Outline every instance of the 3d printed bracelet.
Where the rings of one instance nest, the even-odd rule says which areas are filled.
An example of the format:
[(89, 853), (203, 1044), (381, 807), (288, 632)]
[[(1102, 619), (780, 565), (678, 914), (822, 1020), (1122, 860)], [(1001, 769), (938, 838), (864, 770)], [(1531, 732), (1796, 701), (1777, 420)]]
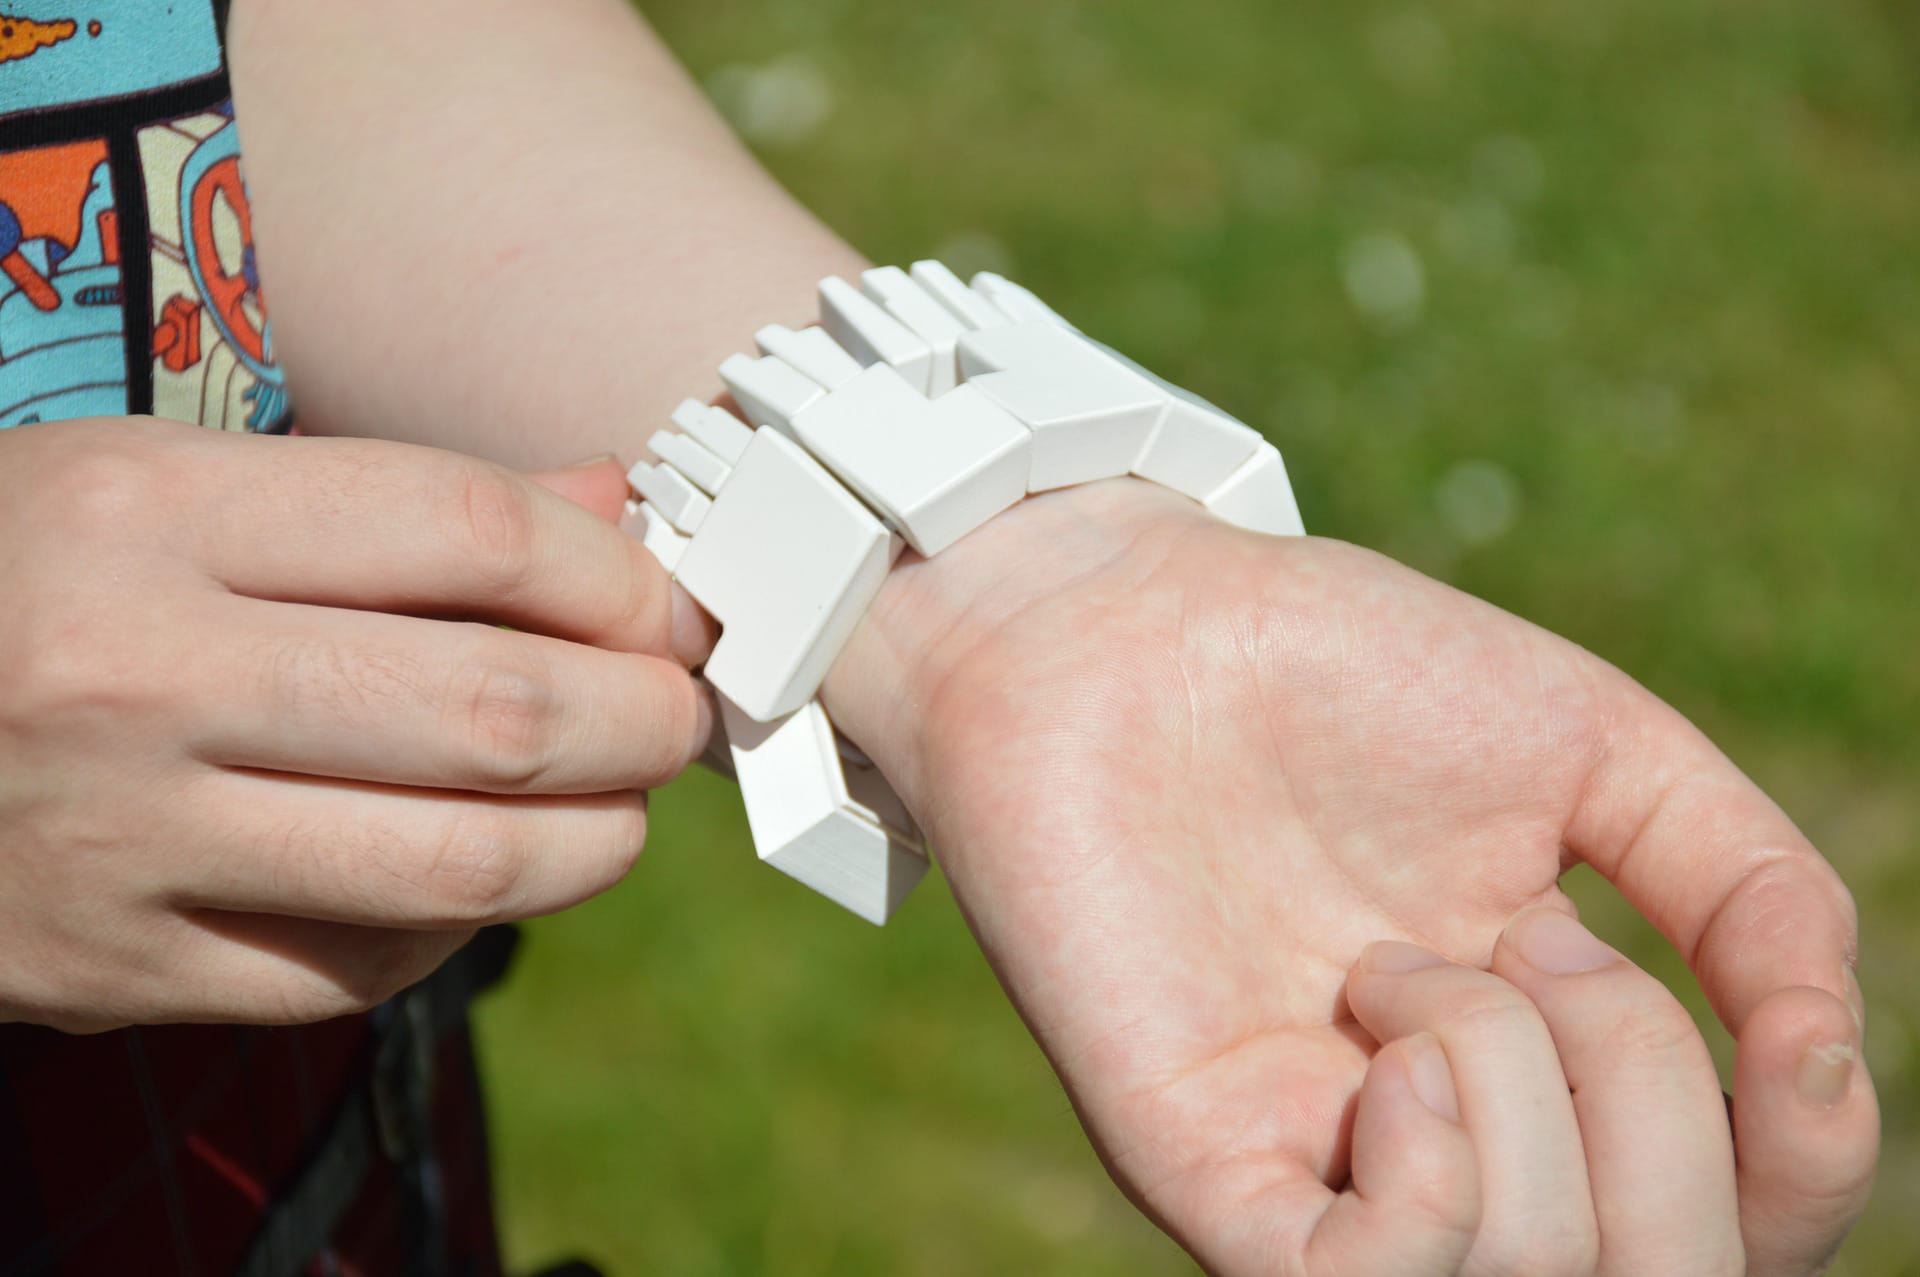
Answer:
[(733, 355), (718, 371), (748, 420), (689, 399), (648, 443), (659, 463), (635, 465), (628, 478), (641, 501), (628, 509), (646, 546), (722, 627), (703, 674), (717, 692), (723, 729), (760, 858), (875, 923), (883, 923), (926, 871), (925, 849), (914, 821), (869, 760), (836, 734), (816, 697), (821, 683), (906, 544), (931, 557), (1030, 493), (1131, 474), (1183, 493), (1231, 524), (1281, 536), (1304, 531), (1280, 453), (1247, 425), (1082, 334), (1031, 292), (990, 272), (964, 283), (937, 261), (867, 270), (858, 289), (836, 277), (821, 281), (821, 325), (796, 332), (774, 324), (754, 335), (762, 356)]

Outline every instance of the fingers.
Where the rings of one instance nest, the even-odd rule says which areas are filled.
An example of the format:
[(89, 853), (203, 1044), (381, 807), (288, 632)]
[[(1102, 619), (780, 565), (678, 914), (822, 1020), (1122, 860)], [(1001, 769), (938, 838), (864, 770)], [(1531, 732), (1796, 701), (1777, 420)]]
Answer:
[(1388, 1273), (1409, 1277), (1457, 1274), (1473, 1244), (1481, 1217), (1479, 1172), (1472, 1143), (1460, 1122), (1460, 1108), (1447, 1055), (1434, 1034), (1422, 1032), (1384, 1047), (1373, 1058), (1358, 1097), (1352, 1139), (1351, 1188), (1333, 1198), (1313, 1229), (1295, 1270), (1316, 1277), (1353, 1277)]
[[(620, 526), (629, 492), (625, 469), (617, 458), (610, 456), (560, 470), (531, 473), (529, 479), (589, 510), (604, 521)], [(710, 655), (719, 631), (713, 619), (677, 584), (671, 585), (671, 655), (687, 669), (699, 668)]]
[(1348, 982), (1348, 1002), (1360, 1024), (1379, 1041), (1390, 1042), (1428, 1031), (1439, 1039), (1451, 1068), (1465, 1131), (1477, 1153), (1481, 1199), (1481, 1223), (1463, 1271), (1472, 1273), (1583, 1274), (1591, 1272), (1598, 1249), (1597, 1227), (1580, 1131), (1551, 1037), (1539, 1014), (1519, 990), (1492, 974), (1454, 965), (1419, 947), (1388, 941), (1370, 946)]
[(1711, 1057), (1690, 1016), (1661, 984), (1609, 948), (1566, 914), (1543, 907), (1525, 912), (1506, 930), (1494, 953), (1493, 972), (1525, 994), (1548, 1026), (1572, 1097), (1586, 1156), (1599, 1232), (1600, 1274), (1721, 1274), (1742, 1271), (1732, 1152), (1725, 1108)]
[(500, 793), (586, 793), (657, 786), (672, 778), (704, 749), (711, 711), (682, 667), (662, 657), (623, 653), (487, 626), (238, 599), (215, 605), (230, 621), (220, 628), (251, 651), (211, 650), (201, 682), (220, 682), (221, 693), (200, 698), (222, 708), (195, 724), (187, 746), (206, 763), (392, 783)]
[(1871, 1080), (1861, 1061), (1858, 1028), (1848, 1007), (1821, 991), (1803, 988), (1780, 991), (1753, 1009), (1740, 1036), (1732, 1103), (1740, 1201), (1740, 1224), (1753, 1277), (1793, 1277), (1823, 1270), (1864, 1208), (1872, 1185), (1879, 1139), (1879, 1117)]
[(528, 472), (527, 477), (538, 485), (587, 509), (603, 522), (617, 524), (629, 495), (626, 468), (617, 457), (609, 454), (559, 469)]
[(180, 921), (202, 933), (199, 942), (181, 946), (183, 960), (171, 983), (175, 991), (166, 1021), (260, 1024), (306, 1023), (367, 1010), (429, 976), (473, 937), (471, 928), (445, 932), (390, 930), (270, 915), (205, 912)]
[(446, 932), (388, 930), (270, 915), (191, 910), (104, 932), (88, 955), (94, 962), (73, 962), (65, 974), (73, 988), (58, 1006), (34, 1014), (33, 1020), (68, 1033), (94, 1033), (133, 1024), (198, 1023), (285, 1024), (311, 1022), (366, 1010), (429, 975), (473, 935), (469, 929)]
[(1680, 715), (1625, 678), (1609, 671), (1616, 724), (1607, 752), (1567, 833), (1568, 846), (1614, 884), (1685, 956), (1723, 1022), (1738, 1035), (1750, 1010), (1777, 990), (1809, 985), (1851, 1002), (1849, 971), (1858, 944), (1854, 903), (1834, 872), (1778, 808)]
[(173, 814), (182, 831), (177, 844), (197, 848), (193, 864), (156, 867), (168, 877), (151, 890), (176, 908), (274, 914), (381, 927), (453, 930), (550, 913), (569, 907), (615, 884), (631, 869), (645, 838), (644, 796), (627, 792), (552, 798), (497, 798), (439, 790), (404, 789), (270, 773), (210, 773), (181, 793)]
[(450, 453), (364, 439), (276, 439), (253, 455), (254, 464), (222, 468), (221, 481), (192, 514), (203, 564), (231, 591), (259, 598), (425, 615), (469, 616), (617, 650), (663, 655), (668, 651), (670, 599), (665, 572), (643, 548), (586, 509), (509, 470)]

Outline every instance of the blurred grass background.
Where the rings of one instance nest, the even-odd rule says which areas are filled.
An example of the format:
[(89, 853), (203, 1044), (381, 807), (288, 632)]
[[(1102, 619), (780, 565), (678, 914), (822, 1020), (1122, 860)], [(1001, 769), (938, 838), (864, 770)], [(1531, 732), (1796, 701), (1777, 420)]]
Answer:
[[(1920, 7), (1907, 0), (1450, 0), (1449, 4), (982, 0), (944, 7), (865, 0), (663, 0), (644, 7), (777, 175), (879, 261), (927, 256), (1013, 273), (1112, 344), (1262, 425), (1286, 452), (1310, 529), (1377, 547), (1572, 637), (1624, 667), (1699, 721), (1778, 798), (1838, 864), (1861, 902), (1873, 1064), (1888, 1141), (1876, 1201), (1835, 1271), (1850, 1275), (1920, 1272), (1920, 1147), (1913, 1100), (1920, 1024), (1920, 586), (1913, 499), (1920, 472)], [(516, 976), (481, 1012), (508, 1248), (517, 1267), (586, 1253), (615, 1273), (1185, 1273), (1193, 1268), (1113, 1191), (936, 881), (880, 932), (755, 865), (734, 794), (703, 774), (657, 796), (651, 850), (622, 889), (532, 929)], [(1679, 972), (1668, 949), (1589, 879), (1575, 886), (1587, 914), (1662, 973)]]

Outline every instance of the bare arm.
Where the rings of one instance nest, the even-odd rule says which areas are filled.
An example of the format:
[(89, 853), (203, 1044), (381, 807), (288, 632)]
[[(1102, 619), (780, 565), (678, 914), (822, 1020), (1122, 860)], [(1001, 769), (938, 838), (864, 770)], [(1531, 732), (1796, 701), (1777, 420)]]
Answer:
[(274, 334), (303, 425), (318, 432), (368, 434), (449, 447), (519, 466), (551, 465), (611, 449), (631, 457), (679, 399), (718, 390), (711, 369), (764, 322), (807, 323), (818, 277), (859, 267), (858, 256), (786, 194), (743, 150), (650, 30), (620, 0), (568, 0), (535, 8), (505, 0), (349, 0), (322, 6), (279, 0), (242, 0), (233, 11), (229, 45), (255, 230)]

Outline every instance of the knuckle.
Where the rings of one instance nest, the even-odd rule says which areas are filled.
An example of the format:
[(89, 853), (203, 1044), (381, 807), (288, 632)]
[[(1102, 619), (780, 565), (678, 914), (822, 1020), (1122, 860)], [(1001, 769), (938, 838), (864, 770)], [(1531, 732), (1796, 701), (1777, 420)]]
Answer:
[(1600, 1033), (1600, 1049), (1603, 1058), (1614, 1062), (1651, 1061), (1667, 1065), (1679, 1056), (1706, 1055), (1704, 1043), (1692, 1018), (1680, 1004), (1663, 995), (1656, 1003), (1619, 1009)]
[(417, 886), (432, 916), (423, 921), (453, 925), (478, 925), (505, 920), (520, 898), (528, 867), (524, 848), (499, 814), (490, 810), (456, 820), (445, 839), (432, 850), (420, 871)]
[(450, 525), (461, 529), (466, 548), (489, 583), (498, 589), (511, 590), (524, 582), (532, 571), (535, 559), (536, 512), (530, 494), (520, 482), (505, 472), (477, 463), (460, 464), (452, 488)]
[(1509, 1040), (1538, 1033), (1542, 1027), (1538, 1011), (1522, 993), (1503, 982), (1488, 978), (1451, 992), (1442, 1000), (1442, 1014), (1445, 1020), (1480, 1037)]
[(173, 485), (163, 481), (151, 459), (125, 445), (75, 451), (49, 464), (35, 486), (37, 502), (48, 520), (61, 527), (93, 535), (150, 534), (151, 513), (163, 490)]
[(116, 641), (111, 627), (92, 614), (29, 619), (18, 642), (0, 642), (0, 702), (10, 720), (23, 723), (91, 723), (119, 734), (154, 710), (167, 706), (183, 692), (182, 678), (153, 678), (149, 660)]
[(516, 790), (536, 786), (555, 764), (560, 741), (556, 694), (551, 676), (533, 660), (496, 655), (489, 659), (461, 665), (450, 704), (463, 723), (470, 748), (474, 781), (489, 788)]

